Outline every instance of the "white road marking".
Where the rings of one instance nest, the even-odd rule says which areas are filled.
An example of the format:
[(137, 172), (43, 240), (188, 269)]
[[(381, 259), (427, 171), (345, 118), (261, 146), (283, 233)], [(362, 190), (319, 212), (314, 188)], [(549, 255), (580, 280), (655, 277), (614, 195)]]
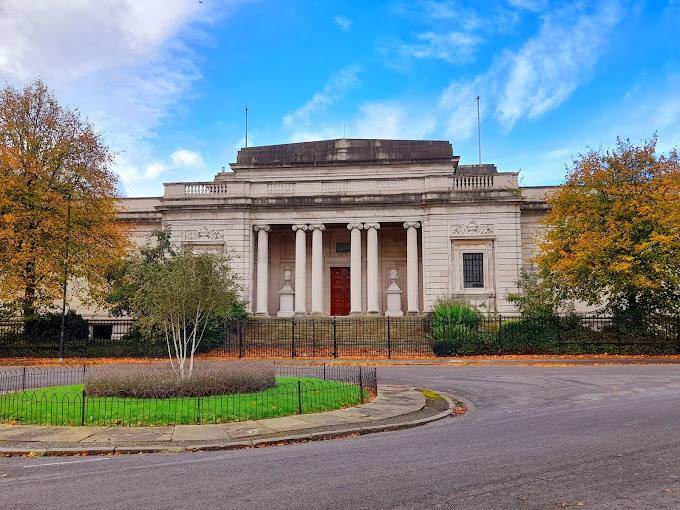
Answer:
[(100, 457), (102, 458), (97, 458), (77, 460), (73, 461), (55, 462), (42, 464), (28, 465), (22, 466), (25, 468), (30, 468), (47, 466), (58, 465), (72, 464), (77, 463), (97, 461), (106, 460), (111, 460), (107, 457)]

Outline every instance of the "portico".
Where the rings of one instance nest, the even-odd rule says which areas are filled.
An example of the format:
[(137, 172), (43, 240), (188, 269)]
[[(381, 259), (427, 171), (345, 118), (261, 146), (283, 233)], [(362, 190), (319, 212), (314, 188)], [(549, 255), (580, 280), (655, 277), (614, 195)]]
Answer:
[[(414, 221), (387, 221), (382, 224), (357, 218), (346, 223), (312, 221), (307, 223), (302, 220), (290, 224), (253, 224), (253, 231), (257, 233), (256, 246), (255, 310), (258, 315), (298, 316), (313, 315), (381, 315), (387, 310), (386, 289), (394, 280), (389, 279), (390, 272), (397, 275), (396, 283), (405, 290), (400, 310), (414, 314), (420, 313), (419, 289), (421, 285), (419, 251), (417, 230), (421, 223)], [(293, 310), (282, 310), (278, 293), (274, 291), (285, 288), (285, 272), (293, 269), (295, 299)]]

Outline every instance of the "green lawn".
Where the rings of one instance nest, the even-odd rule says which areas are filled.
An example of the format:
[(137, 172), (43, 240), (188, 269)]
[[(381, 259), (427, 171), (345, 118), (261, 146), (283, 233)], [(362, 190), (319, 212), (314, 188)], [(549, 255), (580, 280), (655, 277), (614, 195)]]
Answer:
[[(114, 425), (131, 426), (177, 424), (218, 423), (292, 415), (299, 413), (298, 384), (299, 380), (302, 412), (309, 413), (359, 404), (361, 398), (358, 386), (338, 382), (307, 378), (289, 378), (279, 377), (275, 388), (257, 392), (205, 397), (182, 397), (162, 399), (143, 399), (108, 397), (86, 397), (83, 407), (83, 385), (62, 386), (0, 395), (0, 422), (18, 422), (26, 424), (59, 425)], [(368, 398), (368, 392), (364, 389), (364, 398)]]

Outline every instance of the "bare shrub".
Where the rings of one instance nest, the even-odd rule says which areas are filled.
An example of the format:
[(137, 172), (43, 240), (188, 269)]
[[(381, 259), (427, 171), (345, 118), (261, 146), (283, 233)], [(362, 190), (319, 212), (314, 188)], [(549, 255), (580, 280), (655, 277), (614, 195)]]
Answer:
[(91, 396), (108, 396), (142, 398), (160, 398), (194, 396), (206, 396), (259, 391), (276, 386), (275, 367), (272, 362), (250, 361), (229, 362), (203, 361), (196, 363), (192, 377), (178, 378), (170, 364), (120, 364), (97, 366), (87, 373), (85, 379), (85, 392)]

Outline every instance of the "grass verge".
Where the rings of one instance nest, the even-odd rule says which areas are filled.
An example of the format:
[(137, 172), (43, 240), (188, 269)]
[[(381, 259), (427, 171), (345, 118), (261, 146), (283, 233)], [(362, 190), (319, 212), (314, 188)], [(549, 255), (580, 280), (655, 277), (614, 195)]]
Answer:
[[(83, 384), (63, 386), (0, 395), (0, 422), (46, 425), (93, 425), (106, 426), (117, 425), (128, 426), (218, 423), (285, 416), (301, 413), (310, 413), (356, 405), (362, 400), (358, 386), (340, 382), (307, 378), (276, 377), (278, 386), (254, 393), (241, 393), (203, 397), (178, 397), (159, 399), (145, 399), (110, 397), (85, 397), (83, 406)], [(365, 389), (363, 398), (367, 399), (369, 395)]]

